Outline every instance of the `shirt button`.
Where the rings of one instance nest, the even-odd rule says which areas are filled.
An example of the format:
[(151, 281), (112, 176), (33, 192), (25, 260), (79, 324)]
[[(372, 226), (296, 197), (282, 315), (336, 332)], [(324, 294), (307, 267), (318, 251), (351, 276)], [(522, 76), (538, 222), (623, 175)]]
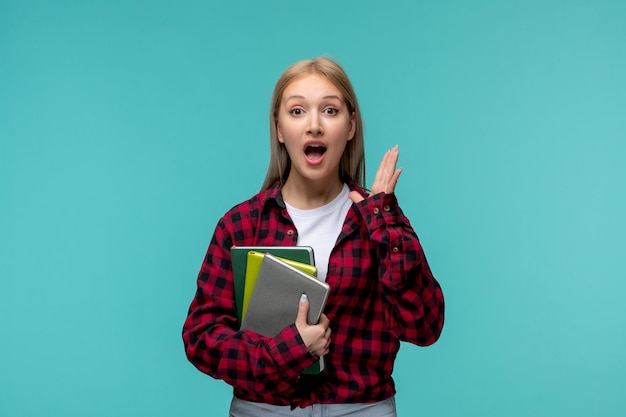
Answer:
[(376, 208), (374, 208), (373, 212), (375, 213), (373, 214), (377, 214), (375, 215), (379, 214), (379, 209), (377, 206)]
[(385, 205), (383, 209), (384, 211), (388, 212), (390, 211), (390, 207), (389, 205)]
[(287, 235), (289, 236), (293, 236), (294, 232), (291, 228), (290, 230), (287, 231)]
[(392, 250), (395, 254), (396, 253), (399, 252), (399, 248), (396, 246), (397, 247), (393, 247)]

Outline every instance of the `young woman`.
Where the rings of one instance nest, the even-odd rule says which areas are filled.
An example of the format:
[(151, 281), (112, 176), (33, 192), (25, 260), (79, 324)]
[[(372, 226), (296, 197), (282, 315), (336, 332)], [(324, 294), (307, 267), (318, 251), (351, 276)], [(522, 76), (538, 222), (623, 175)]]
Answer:
[[(284, 72), (275, 86), (270, 111), (270, 135), (271, 159), (265, 181), (259, 194), (231, 209), (219, 220), (198, 277), (196, 294), (183, 329), (183, 338), (188, 358), (200, 371), (233, 385), (234, 393), (230, 413), (232, 417), (282, 415), (369, 416), (395, 416), (393, 365), (401, 340), (426, 347), (438, 339), (444, 323), (444, 298), (440, 287), (431, 272), (417, 236), (398, 204), (394, 191), (402, 170), (397, 169), (398, 147), (393, 147), (383, 157), (369, 193), (365, 191), (363, 128), (359, 108), (353, 88), (343, 69), (335, 62), (326, 58), (296, 62)], [(240, 331), (236, 311), (230, 250), (233, 245), (240, 246), (313, 246), (319, 277), (330, 285), (331, 291), (324, 314), (318, 324), (307, 325), (308, 300), (301, 300), (296, 321), (272, 339), (247, 330)], [(324, 354), (326, 370), (317, 375), (301, 374)]]

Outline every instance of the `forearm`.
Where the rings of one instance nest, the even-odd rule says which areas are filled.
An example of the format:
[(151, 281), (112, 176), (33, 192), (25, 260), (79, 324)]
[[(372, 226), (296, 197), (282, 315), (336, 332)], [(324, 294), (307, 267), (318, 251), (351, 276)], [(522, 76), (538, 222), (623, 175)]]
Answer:
[(375, 245), (378, 262), (378, 273), (381, 290), (386, 307), (388, 324), (396, 336), (402, 340), (421, 345), (430, 345), (438, 339), (443, 328), (444, 316), (444, 298), (440, 285), (433, 276), (427, 262), (420, 242), (409, 222), (400, 209), (394, 194), (382, 194), (376, 196), (362, 208), (366, 221), (370, 238)]
[(305, 368), (315, 362), (315, 358), (309, 353), (294, 325), (286, 327), (280, 334), (272, 338), (262, 336), (250, 331), (239, 331), (239, 322), (236, 316), (234, 289), (231, 272), (225, 257), (228, 254), (217, 246), (210, 247), (199, 275), (196, 294), (192, 302), (183, 329), (183, 339), (188, 360), (201, 371), (215, 378), (224, 380), (231, 385), (242, 390), (260, 390), (272, 386), (277, 391), (284, 391), (290, 388), (295, 380)]
[[(441, 334), (444, 322), (444, 310), (445, 306), (443, 293), (439, 284), (432, 275), (422, 252), (417, 258), (422, 261), (397, 262), (381, 259), (380, 265), (381, 269), (380, 278), (381, 289), (385, 302), (390, 328), (399, 339), (422, 346), (427, 346), (436, 342)], [(403, 275), (402, 279), (398, 279), (397, 275)], [(399, 264), (404, 264), (400, 269)]]

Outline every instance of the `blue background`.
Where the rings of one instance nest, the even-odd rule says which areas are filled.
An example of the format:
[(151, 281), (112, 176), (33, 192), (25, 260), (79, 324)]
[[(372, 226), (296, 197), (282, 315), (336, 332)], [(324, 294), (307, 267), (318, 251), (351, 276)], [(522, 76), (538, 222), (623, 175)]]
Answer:
[(4, 1), (0, 1), (0, 416), (226, 416), (232, 390), (225, 384), (200, 373), (186, 361), (180, 334), (202, 259), (217, 220), (231, 206), (258, 191), (267, 167), (269, 98), (277, 77), (293, 61), (325, 54), (340, 61), (354, 81), (364, 116), (369, 181), (385, 149), (399, 143), (402, 172), (397, 192), (401, 204), (420, 236), (432, 268), (443, 287), (447, 302), (446, 323), (441, 339), (429, 349), (403, 344), (395, 368), (400, 416), (619, 416), (626, 410), (626, 322), (624, 257), (626, 154), (626, 1), (330, 1), (308, 2), (106, 1)]

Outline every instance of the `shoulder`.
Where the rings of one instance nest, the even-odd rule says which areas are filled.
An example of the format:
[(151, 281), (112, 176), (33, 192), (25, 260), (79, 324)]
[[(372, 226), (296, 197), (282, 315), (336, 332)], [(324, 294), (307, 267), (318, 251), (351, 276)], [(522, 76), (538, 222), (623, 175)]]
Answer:
[(223, 216), (219, 222), (224, 226), (233, 225), (237, 225), (251, 221), (255, 222), (260, 217), (262, 212), (268, 207), (278, 204), (279, 196), (279, 190), (277, 186), (259, 192), (248, 199), (237, 204), (227, 211)]

